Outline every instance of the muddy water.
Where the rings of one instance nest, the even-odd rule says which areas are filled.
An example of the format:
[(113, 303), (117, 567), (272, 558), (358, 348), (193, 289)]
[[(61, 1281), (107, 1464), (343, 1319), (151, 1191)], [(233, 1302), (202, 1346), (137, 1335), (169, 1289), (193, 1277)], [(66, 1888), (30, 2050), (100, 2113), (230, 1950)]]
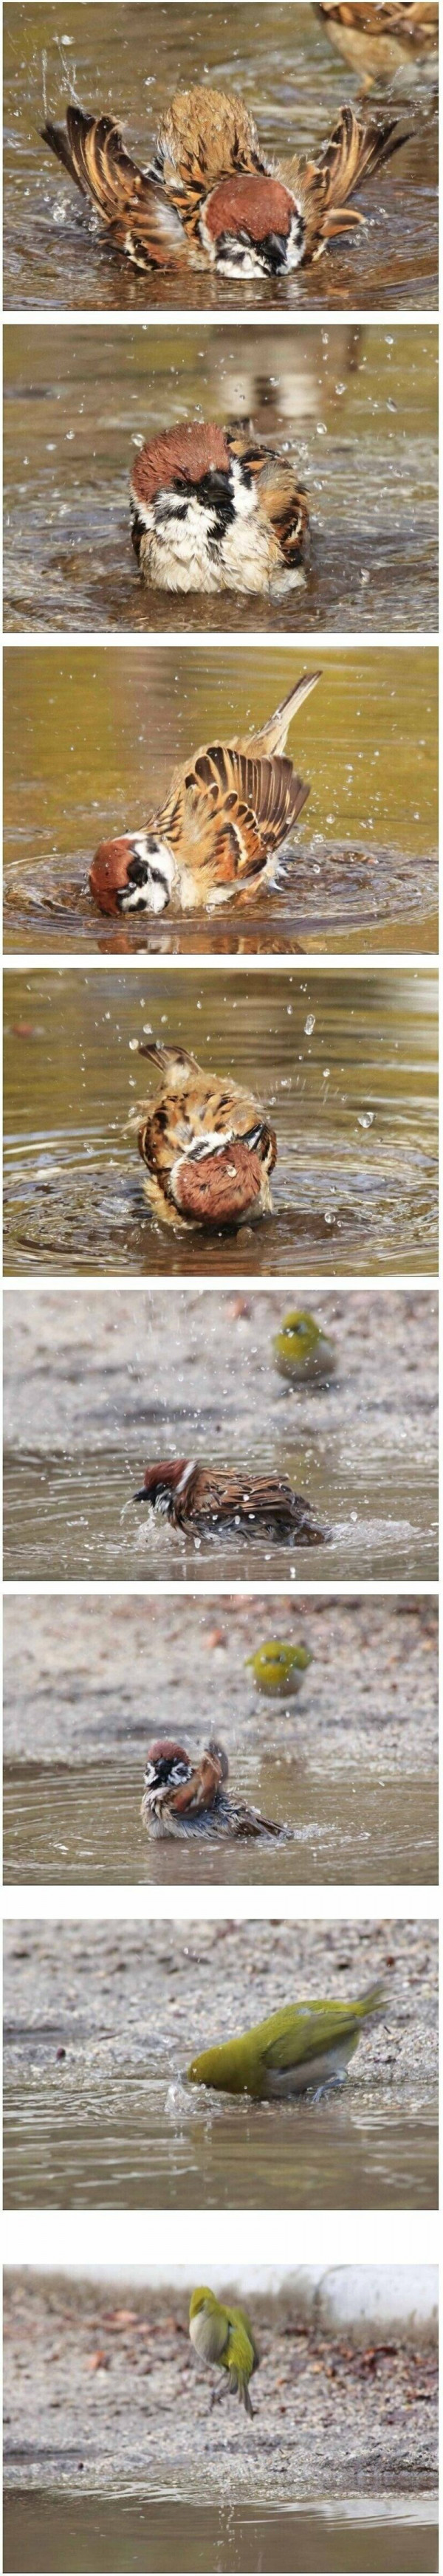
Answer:
[(142, 586), (129, 536), (128, 481), (134, 439), (199, 411), (214, 419), (253, 414), (291, 453), (309, 493), (312, 516), (312, 560), (306, 584), (285, 602), (268, 603), (224, 593), (219, 600), (193, 596), (173, 602), (174, 631), (313, 634), (317, 631), (437, 630), (437, 328), (369, 327), (348, 343), (338, 378), (334, 331), (281, 329), (277, 348), (274, 328), (265, 354), (262, 331), (224, 327), (125, 329), (106, 323), (99, 329), (9, 325), (5, 337), (5, 625), (11, 629), (164, 632), (171, 628), (171, 596)]
[[(191, 1540), (130, 1499), (140, 1467), (135, 1446), (129, 1454), (88, 1450), (73, 1459), (22, 1451), (19, 1459), (5, 1457), (4, 1573), (8, 1580), (213, 1580), (255, 1579), (274, 1584), (281, 1576), (307, 1583), (307, 1551), (263, 1536), (205, 1534)], [(353, 1444), (341, 1443), (337, 1428), (323, 1457), (315, 1444), (295, 1449), (282, 1439), (243, 1456), (246, 1470), (273, 1468), (290, 1474), (295, 1491), (307, 1494), (330, 1535), (327, 1544), (309, 1547), (308, 1574), (310, 1582), (373, 1579), (436, 1580), (437, 1544), (435, 1461), (427, 1443), (415, 1447), (413, 1488), (409, 1462), (393, 1458), (388, 1425), (384, 1439), (381, 1428), (377, 1454), (363, 1460), (358, 1430)], [(209, 1442), (220, 1467), (232, 1464), (214, 1435)]]
[(95, 911), (87, 889), (88, 868), (98, 839), (142, 826), (169, 789), (171, 770), (199, 745), (259, 726), (288, 692), (299, 668), (296, 653), (276, 647), (272, 655), (220, 649), (208, 657), (197, 644), (191, 651), (153, 646), (148, 659), (133, 647), (97, 655), (87, 648), (8, 652), (5, 657), (5, 940), (7, 948), (48, 952), (97, 949), (110, 956), (146, 950), (161, 954), (307, 949), (320, 950), (437, 949), (437, 657), (434, 649), (373, 649), (322, 653), (322, 680), (291, 729), (290, 748), (294, 763), (312, 787), (287, 867), (287, 883), (245, 907), (223, 907), (220, 912), (108, 922)]
[(23, 2034), (6, 2054), (4, 2088), (4, 2198), (6, 2207), (213, 2209), (436, 2208), (438, 2193), (437, 2094), (435, 2082), (410, 2083), (405, 2101), (403, 2089), (358, 2080), (316, 2103), (250, 2104), (188, 2088), (175, 2069), (184, 2056), (181, 2031), (175, 2063), (162, 2067), (162, 2044), (140, 2043), (140, 2069), (119, 2050), (119, 2062), (110, 2068), (106, 2040), (89, 2054), (75, 2038), (64, 2063), (55, 2064), (59, 2024), (52, 2031)]
[(50, 2488), (5, 2494), (5, 2570), (12, 2576), (55, 2576), (61, 2565), (68, 2576), (127, 2576), (145, 2576), (145, 2571), (198, 2571), (198, 2576), (212, 2576), (212, 2571), (264, 2571), (264, 2576), (288, 2576), (297, 2564), (314, 2576), (384, 2576), (388, 2565), (392, 2576), (417, 2576), (438, 2568), (438, 2522), (436, 2501), (426, 2495), (306, 2502), (261, 2505), (235, 2501), (227, 2505), (208, 2502), (206, 2495), (178, 2496), (174, 2488), (122, 2495), (120, 2483), (116, 2497), (83, 2494), (79, 2499), (70, 2461), (65, 2470), (69, 2493), (54, 2495)]
[[(98, 1299), (96, 1292), (5, 1293), (5, 1575), (13, 1578), (184, 1581), (219, 1580), (320, 1583), (371, 1576), (435, 1579), (436, 1565), (435, 1301), (432, 1292), (325, 1291), (315, 1310), (336, 1341), (337, 1372), (328, 1389), (294, 1394), (277, 1375), (271, 1341), (281, 1317), (280, 1293), (263, 1289), (243, 1300), (213, 1290), (129, 1291), (122, 1287)], [(304, 1549), (251, 1533), (185, 1535), (133, 1499), (146, 1456), (196, 1456), (225, 1468), (235, 1462), (250, 1476), (256, 1468), (288, 1473), (294, 1492), (307, 1495), (330, 1541)]]
[[(188, 974), (178, 990), (176, 977), (148, 975), (114, 975), (110, 995), (108, 974), (11, 974), (6, 986), (5, 1127), (5, 1267), (11, 1273), (31, 1270), (182, 1275), (301, 1274), (311, 1268), (327, 1273), (431, 1270), (436, 1262), (437, 1226), (437, 984), (434, 975), (355, 977), (257, 976), (253, 979)], [(129, 1050), (146, 1025), (166, 1043), (196, 1050), (201, 1064), (230, 1075), (263, 1101), (277, 1132), (278, 1158), (273, 1180), (273, 1216), (257, 1226), (223, 1234), (216, 1228), (179, 1233), (152, 1218), (144, 1193), (136, 1130), (128, 1133), (127, 1122), (137, 1100), (152, 1098), (159, 1083), (150, 1065)]]
[(437, 1776), (387, 1779), (385, 1771), (370, 1777), (360, 1767), (356, 1779), (326, 1768), (323, 1778), (310, 1774), (303, 1763), (270, 1760), (247, 1765), (243, 1758), (237, 1776), (264, 1813), (292, 1828), (290, 1840), (222, 1844), (197, 1838), (153, 1844), (145, 1835), (139, 1817), (142, 1768), (107, 1760), (79, 1768), (53, 1764), (7, 1762), (4, 1779), (4, 1873), (6, 1883), (110, 1883), (170, 1886), (224, 1885), (403, 1884), (437, 1882)]
[[(106, 11), (82, 8), (70, 3), (68, 34), (55, 5), (6, 7), (6, 134), (5, 301), (14, 306), (119, 307), (129, 312), (181, 305), (192, 311), (229, 309), (243, 315), (245, 284), (200, 274), (141, 276), (106, 248), (77, 194), (42, 145), (42, 55), (46, 52), (49, 112), (54, 117), (64, 114), (69, 84), (83, 108), (110, 109), (124, 121), (126, 141), (146, 167), (159, 121), (176, 87), (202, 81), (235, 89), (258, 121), (262, 147), (275, 158), (319, 146), (331, 128), (344, 98), (357, 100), (356, 80), (332, 50), (310, 7), (256, 5), (253, 16), (249, 6), (195, 6), (188, 18), (176, 4), (157, 6), (154, 59), (145, 7), (109, 5)], [(436, 115), (433, 94), (421, 83), (404, 96), (388, 92), (387, 112), (397, 109), (411, 140), (376, 181), (366, 187), (360, 202), (369, 218), (368, 229), (314, 266), (283, 283), (248, 280), (246, 301), (259, 312), (349, 307), (432, 307), (437, 301)]]

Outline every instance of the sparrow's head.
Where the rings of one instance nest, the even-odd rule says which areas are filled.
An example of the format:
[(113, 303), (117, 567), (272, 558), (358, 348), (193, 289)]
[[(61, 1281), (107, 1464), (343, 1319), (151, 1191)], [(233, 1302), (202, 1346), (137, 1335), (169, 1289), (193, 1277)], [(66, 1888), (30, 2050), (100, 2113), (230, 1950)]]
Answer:
[(172, 1182), (174, 1199), (180, 1214), (189, 1221), (211, 1224), (221, 1227), (239, 1224), (254, 1213), (259, 1205), (262, 1186), (262, 1163), (267, 1170), (266, 1157), (255, 1138), (252, 1147), (247, 1139), (235, 1138), (224, 1143), (211, 1137), (199, 1139), (190, 1152), (180, 1157), (174, 1168)]
[(143, 1501), (167, 1511), (174, 1493), (189, 1463), (185, 1458), (176, 1460), (162, 1460), (150, 1463), (146, 1468), (143, 1488), (138, 1490), (133, 1498), (139, 1502)]
[(200, 237), (211, 262), (222, 274), (240, 278), (262, 275), (274, 277), (299, 267), (304, 256), (305, 234), (304, 218), (291, 191), (272, 174), (258, 172), (246, 175), (234, 175), (222, 179), (207, 198), (199, 220)]
[(161, 913), (170, 902), (175, 872), (172, 852), (159, 836), (148, 830), (99, 845), (89, 872), (89, 887), (94, 899), (103, 913), (123, 915), (145, 911)]
[(176, 1765), (185, 1766), (185, 1771), (189, 1769), (188, 1755), (183, 1747), (173, 1739), (159, 1738), (152, 1741), (148, 1748), (145, 1769), (145, 1787), (149, 1788), (166, 1784)]

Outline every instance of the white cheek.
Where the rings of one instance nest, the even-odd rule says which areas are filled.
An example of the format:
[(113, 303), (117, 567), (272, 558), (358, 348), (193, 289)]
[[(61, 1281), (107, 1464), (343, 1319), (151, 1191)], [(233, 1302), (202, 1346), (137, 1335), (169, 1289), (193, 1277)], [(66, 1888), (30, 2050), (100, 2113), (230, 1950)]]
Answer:
[(245, 480), (240, 462), (234, 457), (231, 462), (230, 479), (235, 501), (236, 517), (246, 519), (256, 514), (259, 504), (256, 482), (252, 478), (250, 484)]
[(294, 271), (302, 264), (305, 250), (305, 227), (303, 218), (299, 213), (295, 213), (291, 221), (287, 251), (286, 270)]

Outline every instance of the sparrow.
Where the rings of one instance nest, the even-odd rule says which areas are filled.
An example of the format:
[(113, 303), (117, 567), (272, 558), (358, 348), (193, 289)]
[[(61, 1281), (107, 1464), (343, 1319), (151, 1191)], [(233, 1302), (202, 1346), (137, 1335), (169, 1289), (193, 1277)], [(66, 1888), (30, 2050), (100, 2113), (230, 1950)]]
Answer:
[[(260, 2357), (248, 2318), (243, 2310), (219, 2303), (212, 2291), (205, 2287), (198, 2287), (192, 2292), (189, 2315), (189, 2330), (191, 2341), (201, 2361), (218, 2364), (227, 2375), (227, 2385), (230, 2393), (238, 2396), (250, 2418), (254, 2414), (249, 2393), (249, 2381), (258, 2367)], [(223, 2381), (218, 2395), (223, 2394)]]
[(131, 536), (140, 572), (146, 585), (186, 594), (197, 592), (218, 596), (224, 591), (281, 599), (304, 582), (309, 553), (309, 515), (305, 491), (287, 455), (256, 440), (253, 429), (193, 420), (159, 432), (137, 451), (130, 478)]
[(297, 1696), (303, 1685), (304, 1676), (312, 1661), (312, 1654), (304, 1644), (293, 1645), (274, 1639), (266, 1642), (245, 1659), (246, 1668), (252, 1668), (256, 1688), (267, 1697), (276, 1697), (285, 1701), (290, 1697)]
[(229, 1774), (228, 1760), (223, 1748), (211, 1740), (196, 1765), (180, 1743), (167, 1739), (154, 1739), (148, 1749), (141, 1817), (148, 1833), (154, 1839), (181, 1838), (201, 1832), (214, 1836), (231, 1836), (235, 1839), (247, 1839), (270, 1835), (284, 1838), (286, 1830), (261, 1816), (258, 1810), (232, 1800), (226, 1793), (226, 1784)]
[(148, 1503), (183, 1532), (225, 1528), (259, 1536), (265, 1531), (274, 1537), (291, 1538), (294, 1545), (305, 1546), (323, 1543), (326, 1533), (313, 1524), (310, 1502), (294, 1494), (287, 1476), (221, 1470), (216, 1472), (193, 1460), (178, 1459), (152, 1462), (145, 1469), (144, 1485), (133, 1497), (138, 1503)]
[(187, 2070), (187, 2081), (234, 2094), (246, 2093), (255, 2099), (272, 2099), (298, 2095), (314, 2088), (316, 2096), (327, 2087), (344, 2081), (348, 2064), (355, 2051), (366, 2024), (378, 2019), (384, 2008), (383, 1986), (376, 1984), (354, 2002), (309, 2001), (285, 2007), (237, 2039), (212, 2047), (195, 2058)]
[(273, 1338), (273, 1347), (277, 1369), (281, 1375), (295, 1385), (311, 1381), (327, 1384), (336, 1367), (336, 1352), (332, 1342), (308, 1311), (293, 1310), (284, 1317), (282, 1326)]
[(395, 83), (397, 87), (409, 87), (418, 76), (431, 84), (438, 79), (438, 0), (382, 0), (382, 6), (375, 0), (349, 0), (316, 0), (316, 14), (323, 23), (334, 46), (358, 76), (363, 75), (363, 86), (366, 91), (376, 83)]
[(126, 152), (118, 125), (111, 116), (84, 114), (76, 104), (68, 105), (65, 127), (46, 121), (41, 136), (98, 214), (109, 242), (140, 270), (208, 268), (228, 278), (281, 277), (320, 257), (329, 244), (365, 220), (347, 201), (366, 177), (373, 175), (406, 139), (394, 120), (361, 124), (346, 105), (316, 159), (295, 157), (276, 169), (262, 155), (255, 123), (238, 98), (214, 90), (195, 87), (177, 92), (161, 124), (153, 159), (145, 171)]
[(143, 1040), (134, 1042), (138, 1052), (153, 1061), (160, 1075), (160, 1087), (152, 1104), (145, 1103), (130, 1115), (137, 1127), (139, 1152), (145, 1167), (144, 1189), (155, 1216), (165, 1224), (185, 1231), (194, 1226), (237, 1226), (272, 1211), (270, 1178), (277, 1156), (276, 1138), (259, 1101), (234, 1083), (203, 1072), (194, 1056), (185, 1050), (154, 1042), (146, 1031)]
[(198, 749), (194, 759), (174, 771), (166, 801), (141, 830), (99, 845), (89, 872), (89, 888), (102, 913), (125, 915), (142, 911), (161, 912), (171, 903), (183, 911), (205, 906), (210, 910), (236, 896), (247, 900), (278, 879), (279, 855), (309, 795), (309, 789), (295, 773), (289, 756), (284, 757), (286, 739), (293, 717), (322, 675), (318, 670), (302, 675), (259, 733)]

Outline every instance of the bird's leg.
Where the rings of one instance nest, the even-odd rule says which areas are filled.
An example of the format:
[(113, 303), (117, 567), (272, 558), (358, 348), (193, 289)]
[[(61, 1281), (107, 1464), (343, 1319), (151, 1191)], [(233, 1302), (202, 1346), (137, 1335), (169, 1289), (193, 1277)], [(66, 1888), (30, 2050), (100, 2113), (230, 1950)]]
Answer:
[(342, 2086), (346, 2080), (346, 2069), (342, 2069), (325, 2077), (324, 2082), (318, 2086), (311, 2096), (313, 2104), (317, 2103), (321, 2100), (322, 2096), (331, 2090)]
[(228, 2391), (229, 2385), (228, 2377), (226, 2373), (225, 2379), (221, 2378), (221, 2384), (214, 2387), (209, 2403), (209, 2411), (212, 2411), (215, 2406), (221, 2401)]

